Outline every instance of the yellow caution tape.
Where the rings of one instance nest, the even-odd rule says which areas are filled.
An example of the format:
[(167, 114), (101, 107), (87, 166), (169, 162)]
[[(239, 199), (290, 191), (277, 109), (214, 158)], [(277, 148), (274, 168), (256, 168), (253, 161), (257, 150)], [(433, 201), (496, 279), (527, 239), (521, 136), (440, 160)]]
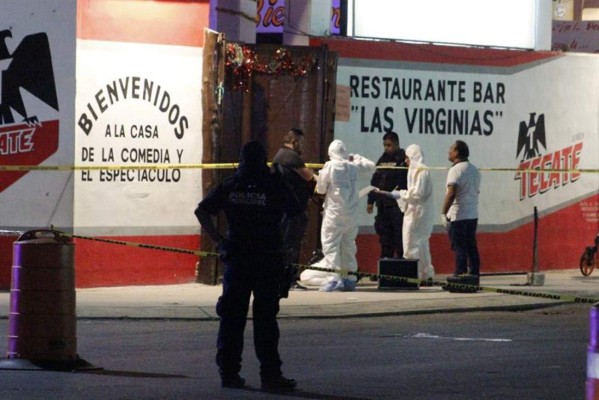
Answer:
[(142, 248), (147, 249), (158, 250), (183, 254), (195, 255), (202, 257), (214, 256), (218, 256), (218, 253), (213, 253), (196, 250), (186, 249), (164, 246), (155, 245), (124, 241), (92, 237), (77, 235), (72, 235), (60, 232), (60, 235), (66, 237), (86, 240), (95, 241), (104, 243), (122, 245), (132, 247)]
[[(236, 169), (239, 163), (201, 163), (199, 164), (163, 164), (141, 165), (35, 165), (0, 165), (0, 171), (10, 171), (14, 172), (23, 171), (82, 171), (105, 170), (138, 170), (193, 169)], [(479, 168), (480, 171), (491, 172), (509, 172), (532, 173), (567, 173), (572, 174), (599, 173), (599, 169), (550, 169), (530, 168), (526, 169), (516, 168)], [(321, 169), (325, 164), (307, 163), (306, 167), (313, 169)], [(438, 170), (447, 170), (451, 167), (427, 167), (420, 169), (433, 171)], [(408, 167), (386, 166), (377, 166), (377, 169), (408, 169)]]
[[(488, 168), (480, 167), (478, 171), (493, 172), (509, 172), (532, 173), (567, 173), (571, 174), (594, 173), (599, 173), (599, 169), (555, 169), (547, 168), (549, 169), (533, 168)], [(440, 171), (449, 170), (450, 167), (420, 167), (421, 170)], [(377, 166), (377, 169), (409, 169), (409, 167), (385, 166)]]
[[(478, 291), (502, 294), (525, 296), (567, 302), (571, 302), (585, 304), (593, 304), (599, 302), (599, 298), (590, 298), (579, 296), (565, 294), (530, 292), (519, 290), (513, 290), (473, 285), (462, 284), (438, 281), (430, 281), (398, 276), (351, 271), (343, 269), (334, 269), (318, 267), (310, 265), (292, 264), (301, 271), (308, 269), (345, 275), (350, 275), (362, 278), (368, 278), (383, 279), (387, 281), (406, 283), (422, 286), (437, 286), (458, 291), (465, 291), (474, 292)], [(183, 254), (195, 255), (201, 257), (216, 257), (220, 254), (217, 253), (171, 247), (116, 240), (107, 239), (78, 235), (72, 235), (60, 232), (58, 233), (62, 236), (79, 239), (146, 249), (158, 250)]]
[(149, 170), (176, 169), (236, 169), (239, 163), (220, 163), (218, 164), (163, 164), (141, 165), (71, 165), (54, 166), (44, 165), (33, 166), (19, 165), (0, 165), (0, 171), (79, 171), (102, 170)]
[(430, 281), (413, 278), (358, 272), (350, 271), (341, 269), (341, 270), (296, 264), (293, 264), (301, 270), (311, 269), (320, 271), (351, 275), (358, 277), (372, 277), (378, 279), (383, 279), (387, 281), (392, 281), (419, 285), (420, 286), (438, 286), (449, 289), (474, 292), (479, 291), (497, 293), (501, 294), (516, 295), (539, 298), (547, 299), (566, 302), (571, 302), (585, 304), (591, 304), (599, 302), (599, 298), (592, 298), (563, 294), (550, 293), (530, 292), (519, 290), (513, 290), (481, 286), (437, 281)]

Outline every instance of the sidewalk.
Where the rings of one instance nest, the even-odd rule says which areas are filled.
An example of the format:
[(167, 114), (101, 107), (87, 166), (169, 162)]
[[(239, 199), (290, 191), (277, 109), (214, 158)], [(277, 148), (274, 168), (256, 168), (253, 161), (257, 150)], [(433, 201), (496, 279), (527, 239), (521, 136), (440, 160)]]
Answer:
[[(476, 293), (452, 293), (442, 290), (440, 286), (422, 287), (417, 290), (378, 290), (376, 282), (360, 281), (355, 292), (342, 292), (322, 293), (315, 287), (307, 291), (291, 291), (288, 299), (282, 299), (279, 318), (320, 318), (410, 314), (442, 312), (527, 309), (562, 304), (568, 301), (483, 291)], [(222, 289), (220, 285), (212, 286), (195, 283), (177, 285), (113, 287), (109, 288), (76, 289), (77, 318), (188, 319), (207, 320), (216, 319), (215, 304)], [(480, 285), (485, 287), (532, 293), (579, 296), (585, 298), (599, 299), (599, 271), (595, 276), (585, 277), (577, 270), (545, 271), (544, 286), (527, 286), (527, 275), (482, 276)], [(10, 301), (10, 292), (0, 290), (0, 318), (7, 318)], [(445, 282), (445, 276), (437, 276), (437, 281)]]

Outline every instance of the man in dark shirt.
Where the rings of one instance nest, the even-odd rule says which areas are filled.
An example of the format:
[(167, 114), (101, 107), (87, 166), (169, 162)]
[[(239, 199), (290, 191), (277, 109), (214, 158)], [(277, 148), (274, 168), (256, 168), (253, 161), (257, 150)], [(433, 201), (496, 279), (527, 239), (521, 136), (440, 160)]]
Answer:
[[(376, 202), (377, 212), (374, 225), (381, 247), (381, 258), (403, 258), (402, 232), (403, 216), (395, 199), (378, 194), (374, 191), (368, 194), (367, 211), (371, 215)], [(373, 174), (371, 185), (384, 191), (403, 190), (407, 189), (407, 166), (405, 162), (405, 151), (400, 146), (398, 134), (389, 130), (383, 137), (384, 152), (377, 162), (377, 171)], [(394, 167), (405, 167), (403, 168), (392, 168)]]
[[(268, 167), (264, 147), (255, 140), (243, 146), (238, 169), (233, 176), (225, 180), (208, 193), (195, 210), (195, 214), (206, 233), (218, 244), (219, 254), (225, 265), (223, 281), (223, 292), (217, 303), (217, 314), (221, 317), (218, 335), (216, 361), (220, 371), (222, 387), (239, 388), (245, 387), (245, 379), (240, 375), (244, 334), (250, 298), (253, 292), (253, 315), (255, 352), (260, 362), (260, 373), (263, 390), (294, 390), (296, 382), (283, 376), (281, 370), (282, 362), (278, 353), (279, 329), (276, 317), (279, 310), (279, 287), (284, 267), (282, 219), (285, 215), (294, 215), (301, 211), (299, 203), (279, 174), (272, 173)], [(222, 210), (227, 220), (228, 233), (225, 237), (219, 232), (212, 219)]]
[[(284, 221), (284, 247), (288, 256), (287, 264), (298, 264), (302, 242), (307, 227), (308, 217), (306, 210), (309, 199), (313, 192), (314, 188), (313, 184), (315, 177), (313, 170), (306, 167), (304, 161), (301, 156), (304, 142), (304, 134), (300, 129), (292, 128), (284, 136), (282, 146), (275, 155), (273, 159), (273, 167), (280, 172), (285, 180), (297, 197), (302, 207), (302, 212), (294, 216), (286, 217)], [(298, 278), (297, 268), (294, 268), (290, 289), (306, 290), (306, 288), (297, 282)]]

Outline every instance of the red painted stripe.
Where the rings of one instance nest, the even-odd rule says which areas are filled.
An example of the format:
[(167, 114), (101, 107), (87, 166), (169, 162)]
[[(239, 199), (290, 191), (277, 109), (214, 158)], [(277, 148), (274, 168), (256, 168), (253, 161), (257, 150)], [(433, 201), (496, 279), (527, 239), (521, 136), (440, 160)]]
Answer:
[[(539, 219), (538, 236), (538, 264), (540, 270), (578, 269), (580, 257), (586, 246), (592, 245), (599, 228), (599, 222), (586, 219), (582, 209), (582, 202), (598, 204), (599, 195), (594, 195), (587, 199)], [(477, 238), (481, 261), (481, 272), (512, 272), (521, 271), (532, 272), (533, 236), (533, 221), (514, 230), (498, 233), (478, 233)], [(450, 248), (446, 234), (435, 234), (429, 239), (432, 261), (437, 274), (449, 274), (454, 272), (453, 253)], [(380, 250), (377, 235), (362, 235), (357, 238), (358, 252), (357, 257), (360, 270), (364, 272), (376, 273)]]
[(11, 278), (13, 242), (16, 241), (19, 235), (0, 235), (0, 290), (9, 290), (10, 286)]
[[(198, 260), (197, 256), (111, 244), (80, 239), (75, 239), (75, 258), (74, 263), (76, 279), (76, 287), (81, 288), (92, 287), (187, 283), (195, 281), (195, 267)], [(144, 236), (106, 237), (106, 239), (124, 241), (195, 250), (199, 249), (200, 243), (199, 235), (187, 235), (185, 236)], [(0, 289), (4, 290), (10, 288), (13, 242), (17, 240), (18, 235), (0, 236)]]
[(204, 34), (203, 29), (209, 26), (209, 0), (170, 0), (157, 1), (135, 0), (77, 0), (77, 38), (81, 39), (175, 45), (203, 47)]
[(319, 46), (326, 45), (330, 51), (336, 52), (340, 58), (350, 58), (395, 61), (418, 62), (485, 66), (511, 67), (560, 56), (560, 52), (496, 49), (446, 46), (427, 44), (418, 44), (395, 42), (384, 42), (348, 39), (326, 38), (315, 38), (310, 41), (310, 46)]
[[(194, 281), (197, 256), (157, 250), (139, 248), (80, 239), (76, 239), (75, 259), (76, 273), (76, 286), (80, 288), (91, 287), (137, 285), (168, 284), (188, 283)], [(199, 235), (175, 236), (144, 236), (106, 237), (106, 239), (148, 244), (194, 250), (199, 248), (200, 242)]]
[[(76, 287), (89, 287), (185, 283), (194, 281), (197, 256), (76, 239), (75, 265), (76, 271)], [(539, 270), (578, 269), (579, 258), (585, 247), (592, 244), (599, 227), (597, 221), (586, 219), (582, 209), (583, 202), (595, 204), (599, 201), (599, 194), (539, 219), (538, 255)], [(499, 233), (481, 233), (477, 236), (482, 263), (481, 272), (501, 272), (532, 271), (533, 222), (513, 230)], [(198, 235), (180, 236), (144, 236), (106, 237), (109, 239), (188, 249), (199, 249), (201, 240)], [(446, 234), (436, 234), (431, 237), (430, 243), (432, 260), (438, 274), (448, 274), (453, 272), (453, 256)], [(357, 237), (358, 253), (358, 263), (362, 272), (376, 273), (379, 251), (378, 237), (374, 235), (361, 235)], [(0, 236), (0, 289), (8, 289), (10, 285), (10, 273), (12, 262), (12, 244), (18, 236)]]

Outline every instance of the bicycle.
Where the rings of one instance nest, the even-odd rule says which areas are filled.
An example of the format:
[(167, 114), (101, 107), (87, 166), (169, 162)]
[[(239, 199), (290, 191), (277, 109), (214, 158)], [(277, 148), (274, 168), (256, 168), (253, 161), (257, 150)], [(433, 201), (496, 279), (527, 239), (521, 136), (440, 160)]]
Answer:
[(589, 276), (593, 271), (596, 264), (599, 264), (599, 250), (598, 252), (599, 244), (599, 233), (594, 241), (594, 246), (587, 246), (584, 251), (580, 259), (580, 270), (583, 276)]

